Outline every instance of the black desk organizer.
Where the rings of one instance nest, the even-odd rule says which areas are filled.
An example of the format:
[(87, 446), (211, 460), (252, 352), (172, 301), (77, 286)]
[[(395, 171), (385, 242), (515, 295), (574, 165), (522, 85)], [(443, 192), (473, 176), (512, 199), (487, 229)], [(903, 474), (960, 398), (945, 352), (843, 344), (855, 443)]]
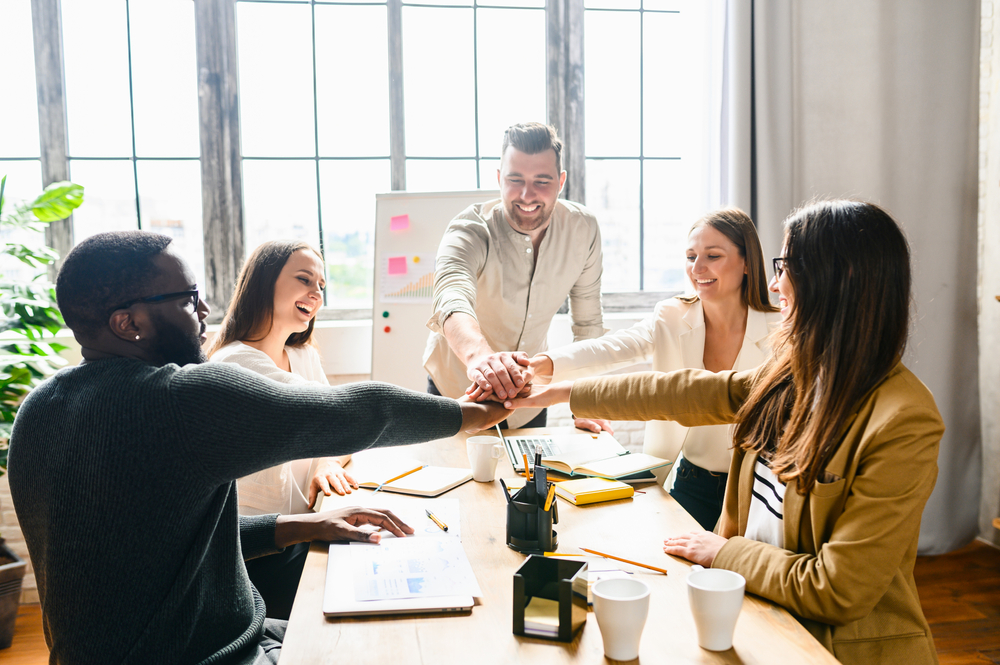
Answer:
[(516, 551), (527, 554), (535, 553), (539, 554), (549, 551), (555, 551), (558, 545), (557, 532), (551, 527), (558, 522), (557, 502), (554, 497), (549, 511), (544, 510), (544, 505), (550, 483), (547, 480), (545, 468), (536, 465), (534, 475), (530, 481), (509, 499), (507, 511), (507, 545)]
[[(530, 555), (513, 576), (513, 634), (570, 642), (586, 622), (588, 609), (587, 598), (587, 562), (577, 561)], [(525, 608), (533, 597), (545, 598), (558, 602), (559, 623), (557, 636), (525, 633)]]

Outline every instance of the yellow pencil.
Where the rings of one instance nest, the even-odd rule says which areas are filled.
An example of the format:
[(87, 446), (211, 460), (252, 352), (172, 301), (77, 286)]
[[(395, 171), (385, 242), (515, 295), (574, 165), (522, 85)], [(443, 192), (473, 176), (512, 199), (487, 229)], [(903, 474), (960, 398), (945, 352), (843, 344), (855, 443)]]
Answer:
[(555, 483), (549, 485), (549, 487), (543, 509), (546, 512), (550, 510), (555, 494)]
[(667, 570), (649, 565), (626, 559), (586, 548), (580, 547), (582, 551), (607, 558), (612, 559), (662, 573), (666, 575), (667, 574)]
[(525, 469), (525, 474), (526, 480), (530, 481), (531, 477), (531, 473), (530, 469), (528, 465), (528, 457), (526, 453), (522, 453), (523, 461)]
[(385, 484), (391, 483), (413, 473), (425, 468), (426, 465), (422, 465), (418, 467), (405, 472), (383, 482), (377, 486), (373, 493), (378, 491), (382, 489)]
[(544, 556), (549, 557), (583, 557), (587, 555), (581, 554), (558, 553), (554, 552), (543, 552)]

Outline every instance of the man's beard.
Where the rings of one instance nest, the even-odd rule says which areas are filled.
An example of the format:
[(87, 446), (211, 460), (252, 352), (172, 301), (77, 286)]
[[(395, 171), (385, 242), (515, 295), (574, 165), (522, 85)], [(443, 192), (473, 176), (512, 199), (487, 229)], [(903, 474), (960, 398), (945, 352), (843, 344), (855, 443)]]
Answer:
[(552, 214), (552, 210), (548, 208), (543, 204), (539, 203), (540, 207), (540, 213), (535, 220), (527, 220), (522, 216), (521, 212), (516, 206), (514, 202), (511, 202), (505, 206), (505, 211), (509, 219), (513, 221), (519, 231), (526, 232), (533, 231), (544, 226), (549, 220)]
[(201, 322), (199, 333), (189, 333), (160, 317), (157, 323), (158, 334), (155, 351), (160, 357), (163, 364), (172, 363), (182, 366), (189, 364), (199, 364), (208, 361), (201, 344), (200, 334), (205, 331), (205, 323)]

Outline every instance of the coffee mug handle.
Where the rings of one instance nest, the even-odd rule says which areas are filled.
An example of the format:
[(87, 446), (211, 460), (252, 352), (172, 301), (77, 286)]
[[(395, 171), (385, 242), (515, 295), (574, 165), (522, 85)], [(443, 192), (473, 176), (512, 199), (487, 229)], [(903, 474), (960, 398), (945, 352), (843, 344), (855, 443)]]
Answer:
[(498, 459), (502, 456), (503, 452), (503, 446), (498, 444), (493, 447), (492, 452), (492, 459)]
[(699, 572), (705, 570), (703, 566), (696, 564), (691, 567), (689, 573)]

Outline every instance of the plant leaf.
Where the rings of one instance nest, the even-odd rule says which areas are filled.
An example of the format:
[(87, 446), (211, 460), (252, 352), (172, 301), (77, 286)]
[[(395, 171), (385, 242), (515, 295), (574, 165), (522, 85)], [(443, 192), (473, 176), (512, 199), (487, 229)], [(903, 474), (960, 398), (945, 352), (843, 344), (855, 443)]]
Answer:
[(58, 221), (69, 217), (74, 209), (78, 207), (83, 203), (84, 195), (84, 187), (68, 181), (51, 183), (29, 206), (37, 219), (44, 222)]

